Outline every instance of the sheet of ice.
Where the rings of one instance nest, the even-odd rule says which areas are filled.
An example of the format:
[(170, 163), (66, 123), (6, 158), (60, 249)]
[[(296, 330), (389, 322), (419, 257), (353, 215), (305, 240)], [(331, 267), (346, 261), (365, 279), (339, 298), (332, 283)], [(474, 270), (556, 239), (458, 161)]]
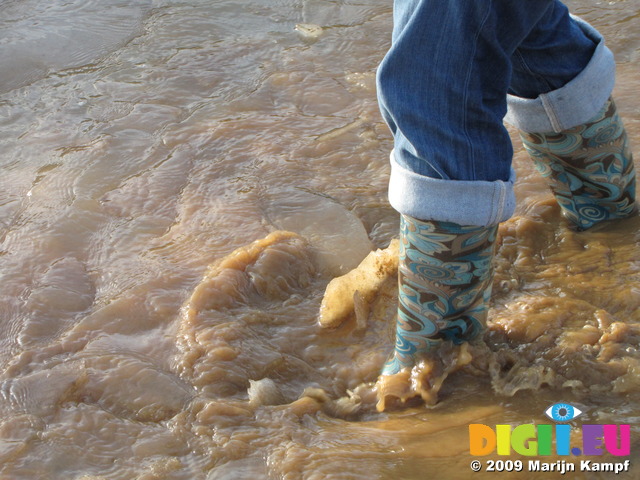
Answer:
[(356, 215), (337, 202), (324, 196), (300, 190), (292, 190), (268, 196), (265, 202), (265, 216), (278, 229), (295, 232), (302, 236), (311, 244), (312, 250), (321, 269), (334, 276), (345, 274), (357, 266), (372, 249), (372, 244), (362, 223)]

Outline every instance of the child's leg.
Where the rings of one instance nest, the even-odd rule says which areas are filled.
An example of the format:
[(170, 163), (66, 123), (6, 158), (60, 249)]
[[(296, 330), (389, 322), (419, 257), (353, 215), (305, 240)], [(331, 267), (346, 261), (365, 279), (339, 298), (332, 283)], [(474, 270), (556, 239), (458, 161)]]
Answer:
[[(519, 128), (524, 145), (536, 164), (537, 169), (548, 179), (552, 190), (564, 214), (570, 221), (573, 228), (580, 230), (587, 229), (605, 220), (627, 217), (635, 213), (635, 170), (624, 127), (609, 96), (613, 88), (615, 66), (611, 52), (606, 48), (601, 36), (590, 26), (582, 21), (565, 16), (571, 24), (568, 28), (574, 32), (568, 39), (576, 45), (546, 45), (544, 41), (555, 27), (551, 22), (543, 24), (531, 34), (514, 55), (514, 68), (507, 120)], [(554, 71), (565, 71), (568, 64), (580, 65), (580, 60), (584, 64), (571, 81), (563, 84), (555, 81)], [(585, 61), (580, 59), (589, 49), (583, 46), (588, 42), (592, 43), (591, 53)], [(572, 50), (579, 53), (572, 56)]]

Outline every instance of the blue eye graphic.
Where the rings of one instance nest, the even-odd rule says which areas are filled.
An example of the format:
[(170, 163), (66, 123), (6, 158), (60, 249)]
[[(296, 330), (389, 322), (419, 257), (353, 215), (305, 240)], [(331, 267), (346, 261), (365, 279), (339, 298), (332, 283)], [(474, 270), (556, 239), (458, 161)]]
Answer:
[(569, 404), (565, 403), (558, 403), (549, 407), (545, 412), (548, 417), (557, 422), (566, 422), (570, 421), (574, 419), (583, 413), (580, 409)]

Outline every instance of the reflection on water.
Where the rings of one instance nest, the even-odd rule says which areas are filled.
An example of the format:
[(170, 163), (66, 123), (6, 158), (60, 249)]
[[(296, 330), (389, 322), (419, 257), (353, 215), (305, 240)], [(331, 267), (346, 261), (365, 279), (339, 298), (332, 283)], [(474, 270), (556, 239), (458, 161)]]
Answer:
[[(247, 1), (126, 2), (118, 0), (54, 3), (27, 0), (0, 2), (2, 38), (0, 84), (0, 362), (0, 477), (14, 479), (208, 479), (423, 478), (428, 471), (440, 478), (463, 478), (469, 473), (468, 424), (548, 423), (543, 411), (558, 400), (574, 402), (584, 411), (582, 423), (631, 423), (638, 442), (640, 305), (638, 220), (634, 219), (598, 231), (576, 234), (567, 230), (545, 186), (516, 142), (518, 212), (502, 226), (488, 344), (472, 347), (473, 363), (446, 379), (438, 406), (377, 414), (371, 387), (391, 345), (395, 281), (382, 279), (351, 304), (355, 314), (335, 330), (320, 329), (317, 322), (324, 290), (331, 279), (354, 268), (372, 248), (385, 248), (396, 234), (398, 218), (386, 201), (390, 139), (376, 109), (374, 71), (388, 45), (392, 11), (389, 1)], [(638, 10), (628, 2), (571, 1), (569, 6), (602, 29), (619, 62), (616, 100), (634, 145), (640, 137)], [(323, 27), (307, 36), (296, 25)]]

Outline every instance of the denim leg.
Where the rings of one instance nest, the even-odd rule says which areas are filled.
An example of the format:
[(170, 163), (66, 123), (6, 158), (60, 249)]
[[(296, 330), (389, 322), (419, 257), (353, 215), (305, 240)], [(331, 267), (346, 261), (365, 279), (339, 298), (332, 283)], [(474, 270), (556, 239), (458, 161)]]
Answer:
[(523, 131), (533, 133), (562, 132), (589, 121), (601, 110), (611, 95), (615, 80), (615, 63), (612, 52), (605, 46), (602, 36), (591, 25), (576, 17), (570, 16), (563, 5), (557, 2), (557, 6), (541, 21), (515, 52), (513, 58), (514, 71), (508, 97), (508, 112), (504, 120)]
[(597, 43), (584, 34), (578, 23), (572, 19), (566, 6), (559, 2), (555, 2), (546, 12), (530, 33), (518, 47), (512, 57), (513, 71), (509, 93), (519, 97), (534, 99), (540, 95), (562, 87), (577, 76), (586, 67), (594, 53)]
[(394, 28), (391, 48), (381, 63), (377, 75), (379, 103), (382, 113), (394, 136), (394, 146), (389, 196), (391, 204), (401, 213), (422, 219), (448, 221), (465, 225), (491, 225), (511, 217), (514, 207), (512, 157), (513, 152), (509, 136), (503, 125), (503, 118), (507, 110), (506, 97), (510, 84), (512, 70), (511, 59), (516, 49), (554, 5), (555, 0), (518, 1), (510, 0), (396, 0), (394, 4)]

